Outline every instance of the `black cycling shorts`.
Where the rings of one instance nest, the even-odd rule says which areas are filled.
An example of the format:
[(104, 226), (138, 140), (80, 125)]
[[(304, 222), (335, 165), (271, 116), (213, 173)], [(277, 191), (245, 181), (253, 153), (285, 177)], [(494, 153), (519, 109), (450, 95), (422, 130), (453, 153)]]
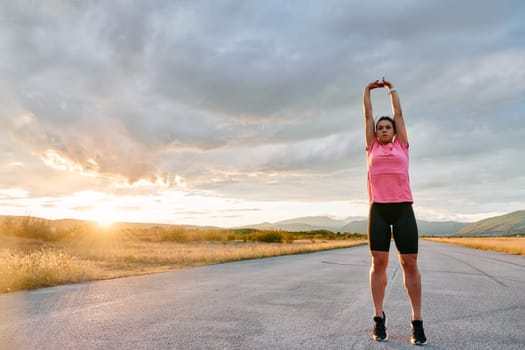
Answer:
[(373, 203), (370, 208), (368, 227), (368, 237), (370, 250), (388, 252), (392, 235), (393, 235), (397, 249), (402, 254), (414, 254), (418, 252), (418, 231), (416, 221), (412, 207), (412, 203)]

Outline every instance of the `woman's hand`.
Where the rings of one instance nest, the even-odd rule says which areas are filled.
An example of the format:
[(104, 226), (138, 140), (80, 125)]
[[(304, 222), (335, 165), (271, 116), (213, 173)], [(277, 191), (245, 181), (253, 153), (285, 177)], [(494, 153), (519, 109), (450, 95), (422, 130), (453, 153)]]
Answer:
[(382, 84), (383, 82), (383, 87), (385, 87), (389, 89), (392, 89), (393, 88), (393, 84), (390, 82), (383, 79)]
[(368, 84), (367, 83), (366, 89), (368, 90), (372, 90), (378, 88), (383, 88), (384, 86), (384, 81), (377, 80)]

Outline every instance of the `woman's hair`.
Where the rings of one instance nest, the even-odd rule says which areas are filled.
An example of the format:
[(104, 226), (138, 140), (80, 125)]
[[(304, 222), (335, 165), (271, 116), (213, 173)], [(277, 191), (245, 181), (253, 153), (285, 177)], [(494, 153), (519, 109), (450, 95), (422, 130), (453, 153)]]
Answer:
[(395, 135), (396, 133), (396, 129), (394, 120), (391, 117), (387, 116), (381, 116), (377, 121), (375, 125), (375, 131), (377, 131), (377, 127), (380, 121), (384, 120), (388, 120), (392, 124), (394, 132)]

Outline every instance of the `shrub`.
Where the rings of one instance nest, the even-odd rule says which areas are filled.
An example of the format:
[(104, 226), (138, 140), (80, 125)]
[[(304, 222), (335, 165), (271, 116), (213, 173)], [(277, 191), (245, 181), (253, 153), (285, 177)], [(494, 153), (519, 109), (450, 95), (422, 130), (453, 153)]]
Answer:
[(51, 220), (28, 216), (22, 217), (8, 217), (3, 220), (1, 227), (1, 232), (6, 235), (48, 241), (56, 241), (68, 238), (74, 235), (77, 228), (75, 227), (70, 227), (63, 225), (57, 225)]
[(236, 237), (234, 233), (230, 232), (231, 233), (226, 234), (225, 239), (227, 241), (231, 241), (236, 240)]
[(295, 235), (291, 232), (284, 232), (283, 237), (285, 243), (293, 243), (294, 239), (295, 239)]
[(159, 241), (172, 241), (180, 243), (185, 243), (189, 241), (189, 238), (187, 234), (186, 235), (186, 230), (182, 228), (174, 228), (176, 229), (171, 229), (164, 231), (162, 231), (158, 233), (159, 239)]
[(204, 240), (209, 241), (219, 241), (223, 240), (224, 235), (219, 231), (218, 230), (214, 230), (208, 229), (210, 230), (206, 230), (204, 234)]
[(253, 234), (253, 240), (255, 241), (269, 243), (282, 243), (283, 241), (283, 233), (279, 231), (260, 231)]

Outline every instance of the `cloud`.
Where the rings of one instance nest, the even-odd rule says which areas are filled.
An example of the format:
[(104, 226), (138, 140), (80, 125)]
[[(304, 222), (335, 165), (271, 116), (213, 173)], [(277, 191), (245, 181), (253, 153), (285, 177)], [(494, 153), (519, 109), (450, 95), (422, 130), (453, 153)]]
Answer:
[[(519, 186), (524, 168), (515, 160), (524, 143), (519, 126), (524, 114), (525, 68), (524, 28), (520, 14), (525, 8), (521, 2), (505, 1), (472, 5), (458, 2), (380, 1), (372, 3), (333, 1), (254, 2), (234, 1), (154, 2), (97, 1), (85, 2), (55, 1), (48, 3), (17, 2), (0, 4), (0, 48), (4, 54), (0, 66), (0, 92), (4, 98), (0, 107), (0, 153), (6, 162), (0, 169), (3, 179), (0, 188), (19, 188), (16, 183), (22, 179), (30, 196), (47, 192), (61, 194), (87, 190), (142, 194), (170, 189), (248, 200), (360, 200), (366, 196), (366, 170), (361, 102), (362, 87), (368, 82), (384, 75), (393, 81), (400, 94), (411, 141), (412, 180), (420, 199), (453, 197), (460, 188), (464, 197), (487, 211), (497, 211), (504, 201), (523, 202), (500, 179), (504, 172), (507, 183)], [(391, 114), (388, 97), (384, 91), (373, 92), (374, 115)], [(46, 185), (45, 179), (59, 180), (64, 173), (72, 174), (58, 186)], [(502, 194), (497, 200), (482, 190), (484, 185)], [(483, 204), (489, 200), (499, 203), (490, 208)], [(19, 162), (18, 171), (7, 165)]]

